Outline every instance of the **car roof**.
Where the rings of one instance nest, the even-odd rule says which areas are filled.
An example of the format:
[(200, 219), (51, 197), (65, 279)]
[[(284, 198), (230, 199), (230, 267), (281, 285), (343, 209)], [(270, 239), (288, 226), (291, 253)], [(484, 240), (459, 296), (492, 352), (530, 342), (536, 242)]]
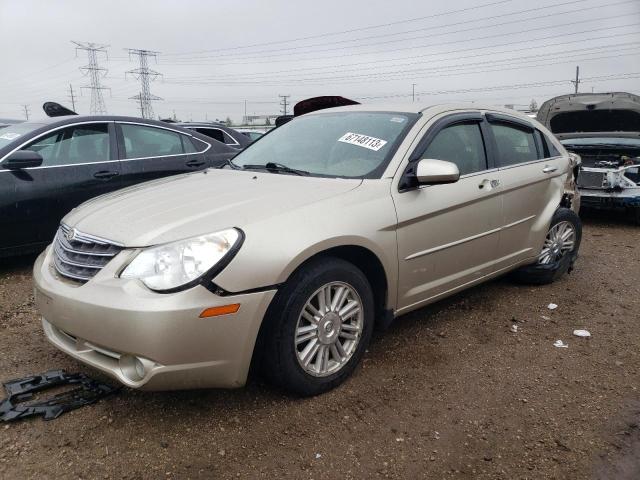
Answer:
[[(109, 122), (113, 121), (128, 122), (158, 127), (183, 133), (194, 137), (206, 143), (215, 142), (218, 150), (222, 151), (235, 152), (235, 150), (223, 143), (209, 137), (201, 134), (196, 131), (187, 129), (175, 123), (170, 123), (149, 119), (145, 119), (137, 117), (110, 115), (67, 115), (69, 116), (49, 117), (40, 118), (27, 122), (39, 126), (31, 131), (26, 138), (39, 135), (53, 128), (79, 123), (94, 122)], [(0, 157), (15, 147), (11, 143), (0, 149)]]
[(522, 113), (512, 109), (492, 105), (477, 103), (447, 103), (426, 105), (417, 102), (413, 103), (387, 103), (354, 105), (325, 109), (312, 112), (305, 115), (316, 115), (331, 112), (381, 112), (422, 114), (424, 115), (433, 116), (450, 111), (470, 110), (471, 111), (487, 111), (498, 112), (525, 120), (531, 122), (536, 120)]

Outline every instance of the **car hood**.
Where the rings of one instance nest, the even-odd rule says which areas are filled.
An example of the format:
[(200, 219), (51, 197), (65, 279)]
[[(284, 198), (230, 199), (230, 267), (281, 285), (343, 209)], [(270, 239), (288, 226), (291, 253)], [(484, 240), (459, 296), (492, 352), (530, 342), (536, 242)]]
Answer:
[(74, 209), (63, 219), (63, 223), (81, 232), (117, 242), (127, 247), (141, 247), (165, 243), (233, 227), (242, 228), (246, 225), (352, 190), (363, 182), (358, 179), (343, 179), (308, 177), (252, 171), (240, 171), (228, 169), (216, 169), (148, 182), (95, 198)]
[(627, 135), (638, 138), (640, 130), (640, 97), (626, 92), (613, 92), (609, 93), (592, 93), (565, 95), (553, 98), (543, 103), (537, 114), (537, 119), (560, 139), (571, 138), (593, 135), (602, 136), (613, 135), (618, 136)]

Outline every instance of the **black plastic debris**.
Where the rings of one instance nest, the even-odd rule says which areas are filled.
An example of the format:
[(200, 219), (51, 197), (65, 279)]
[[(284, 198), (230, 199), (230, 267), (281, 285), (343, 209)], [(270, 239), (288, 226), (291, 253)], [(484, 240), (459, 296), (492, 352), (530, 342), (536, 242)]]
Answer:
[[(117, 392), (121, 388), (111, 386), (93, 379), (82, 373), (69, 374), (63, 370), (52, 370), (42, 374), (13, 380), (3, 383), (7, 396), (0, 404), (0, 420), (7, 422), (40, 415), (44, 416), (44, 420), (52, 420), (64, 413), (96, 402), (104, 397)], [(36, 402), (23, 404), (32, 398), (35, 393), (65, 385), (75, 385), (79, 387), (52, 396), (51, 398)]]

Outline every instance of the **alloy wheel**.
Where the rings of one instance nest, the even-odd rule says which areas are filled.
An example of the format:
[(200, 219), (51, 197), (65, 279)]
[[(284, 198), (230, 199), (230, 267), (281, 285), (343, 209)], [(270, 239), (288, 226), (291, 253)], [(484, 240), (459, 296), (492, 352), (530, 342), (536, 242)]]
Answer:
[(574, 225), (570, 222), (566, 221), (561, 221), (551, 227), (547, 234), (543, 248), (538, 258), (538, 264), (547, 265), (558, 261), (568, 253), (572, 252), (574, 248), (576, 239), (576, 233)]
[(363, 308), (362, 301), (356, 290), (349, 284), (342, 282), (332, 282), (324, 285), (317, 290), (309, 297), (300, 314), (297, 322), (294, 339), (296, 355), (298, 362), (305, 372), (315, 377), (324, 377), (335, 373), (345, 366), (356, 350), (362, 335), (363, 325)]

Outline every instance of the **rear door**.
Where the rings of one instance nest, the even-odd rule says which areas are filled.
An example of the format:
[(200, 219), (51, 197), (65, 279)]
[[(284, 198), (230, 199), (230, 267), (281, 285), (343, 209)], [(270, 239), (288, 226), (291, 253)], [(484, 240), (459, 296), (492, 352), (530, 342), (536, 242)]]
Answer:
[(62, 217), (72, 209), (88, 199), (119, 188), (119, 164), (116, 151), (113, 123), (105, 121), (85, 123), (62, 127), (43, 134), (21, 149), (38, 151), (43, 158), (42, 166), (4, 173), (2, 175), (11, 175), (15, 190), (16, 214), (17, 223), (12, 230), (12, 246), (50, 242)]
[(210, 162), (206, 159), (201, 145), (193, 141), (191, 136), (169, 128), (135, 123), (117, 122), (116, 126), (121, 163), (123, 182), (128, 186), (152, 179), (200, 170), (209, 167)]
[(502, 187), (504, 199), (503, 219), (499, 245), (504, 267), (534, 257), (540, 252), (551, 219), (561, 200), (564, 189), (563, 175), (567, 172), (567, 159), (559, 155), (557, 151), (549, 152), (539, 131), (532, 124), (520, 119), (502, 114), (486, 113), (491, 134), (490, 140), (495, 147), (496, 159), (499, 169), (496, 175)]
[(412, 308), (429, 299), (440, 296), (479, 279), (493, 271), (497, 252), (499, 228), (502, 220), (502, 203), (499, 186), (494, 180), (490, 149), (484, 140), (484, 117), (479, 113), (460, 113), (441, 117), (423, 133), (423, 138), (411, 157), (408, 169), (420, 159), (446, 160), (457, 164), (462, 176), (456, 183), (418, 187), (403, 190), (401, 181), (399, 191), (392, 193), (398, 216), (398, 238), (399, 270), (398, 305), (400, 311)]

